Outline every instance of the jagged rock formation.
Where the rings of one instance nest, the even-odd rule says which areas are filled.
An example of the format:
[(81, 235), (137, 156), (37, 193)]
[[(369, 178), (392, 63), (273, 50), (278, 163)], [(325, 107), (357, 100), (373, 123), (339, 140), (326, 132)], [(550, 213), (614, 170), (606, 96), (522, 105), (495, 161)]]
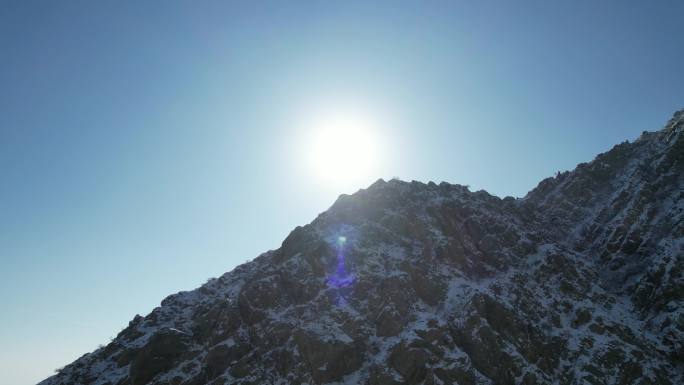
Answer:
[(684, 384), (684, 111), (678, 112), (662, 131), (644, 134), (633, 143), (623, 143), (574, 170), (543, 181), (523, 199), (500, 198), (457, 185), (379, 180), (367, 189), (339, 199), (309, 225), (296, 228), (277, 250), (268, 252), (193, 291), (171, 295), (146, 317), (137, 316), (110, 344), (78, 359), (41, 384), (139, 385), (144, 384), (320, 384), (325, 383), (408, 384)]

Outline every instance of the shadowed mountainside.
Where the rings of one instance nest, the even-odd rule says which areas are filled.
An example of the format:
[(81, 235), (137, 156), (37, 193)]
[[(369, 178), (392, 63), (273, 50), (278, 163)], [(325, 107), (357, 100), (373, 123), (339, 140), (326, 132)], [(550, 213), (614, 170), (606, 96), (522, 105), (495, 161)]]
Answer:
[(523, 199), (495, 197), (484, 191), (472, 192), (460, 185), (380, 180), (350, 196), (344, 195), (309, 225), (295, 228), (278, 250), (270, 251), (195, 290), (171, 295), (146, 317), (137, 316), (111, 343), (75, 361), (41, 384), (139, 385), (144, 384), (301, 384), (346, 383), (383, 384), (684, 384), (684, 113), (682, 109), (658, 132), (645, 133), (633, 143), (625, 142), (570, 171), (544, 180)]

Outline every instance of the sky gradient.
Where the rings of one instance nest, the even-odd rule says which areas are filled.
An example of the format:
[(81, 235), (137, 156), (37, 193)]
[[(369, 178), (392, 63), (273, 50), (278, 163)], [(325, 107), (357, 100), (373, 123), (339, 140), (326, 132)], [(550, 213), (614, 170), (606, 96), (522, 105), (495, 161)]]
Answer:
[[(379, 178), (461, 183), (501, 196), (523, 196), (543, 178), (568, 169), (625, 140), (633, 140), (644, 130), (658, 130), (675, 110), (684, 107), (684, 38), (681, 25), (683, 2), (577, 1), (562, 4), (546, 2), (339, 2), (165, 2), (9, 1), (0, 3), (0, 310), (0, 382), (9, 385), (34, 383), (117, 334), (135, 314), (148, 314), (167, 294), (192, 289), (269, 249), (275, 249), (293, 227), (310, 222), (342, 193), (351, 193)], [(333, 183), (309, 172), (304, 160), (308, 131), (299, 126), (310, 116), (338, 106), (377, 116), (384, 122), (378, 136), (384, 159), (376, 173), (352, 182)]]

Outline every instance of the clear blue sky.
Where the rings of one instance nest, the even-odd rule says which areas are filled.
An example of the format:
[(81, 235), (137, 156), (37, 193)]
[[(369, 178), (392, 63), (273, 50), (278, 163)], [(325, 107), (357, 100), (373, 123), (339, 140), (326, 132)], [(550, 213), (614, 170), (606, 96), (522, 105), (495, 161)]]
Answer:
[[(455, 182), (500, 195), (522, 196), (541, 179), (579, 163), (645, 130), (658, 129), (684, 102), (684, 37), (681, 21), (682, 1), (464, 2), (272, 2), (178, 2), (2, 1), (0, 9), (0, 382), (7, 385), (34, 383), (113, 336), (137, 313), (147, 314), (169, 293), (191, 289), (268, 249), (276, 248), (294, 226), (307, 223), (331, 204), (339, 193), (350, 193), (380, 177)], [(391, 161), (364, 182), (331, 187), (303, 171), (298, 121), (317, 105), (350, 105), (384, 116), (387, 123), (381, 145)]]

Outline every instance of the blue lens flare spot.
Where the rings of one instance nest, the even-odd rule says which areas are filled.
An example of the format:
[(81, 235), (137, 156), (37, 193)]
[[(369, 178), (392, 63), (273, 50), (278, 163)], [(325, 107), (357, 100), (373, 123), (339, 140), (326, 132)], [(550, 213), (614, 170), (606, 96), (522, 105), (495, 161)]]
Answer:
[(326, 281), (329, 288), (334, 289), (335, 302), (339, 305), (342, 305), (346, 303), (344, 296), (349, 291), (343, 289), (351, 287), (356, 279), (355, 275), (347, 270), (347, 263), (346, 259), (349, 249), (346, 236), (339, 236), (334, 239), (333, 249), (335, 250), (336, 262), (334, 266), (334, 270), (329, 273)]

